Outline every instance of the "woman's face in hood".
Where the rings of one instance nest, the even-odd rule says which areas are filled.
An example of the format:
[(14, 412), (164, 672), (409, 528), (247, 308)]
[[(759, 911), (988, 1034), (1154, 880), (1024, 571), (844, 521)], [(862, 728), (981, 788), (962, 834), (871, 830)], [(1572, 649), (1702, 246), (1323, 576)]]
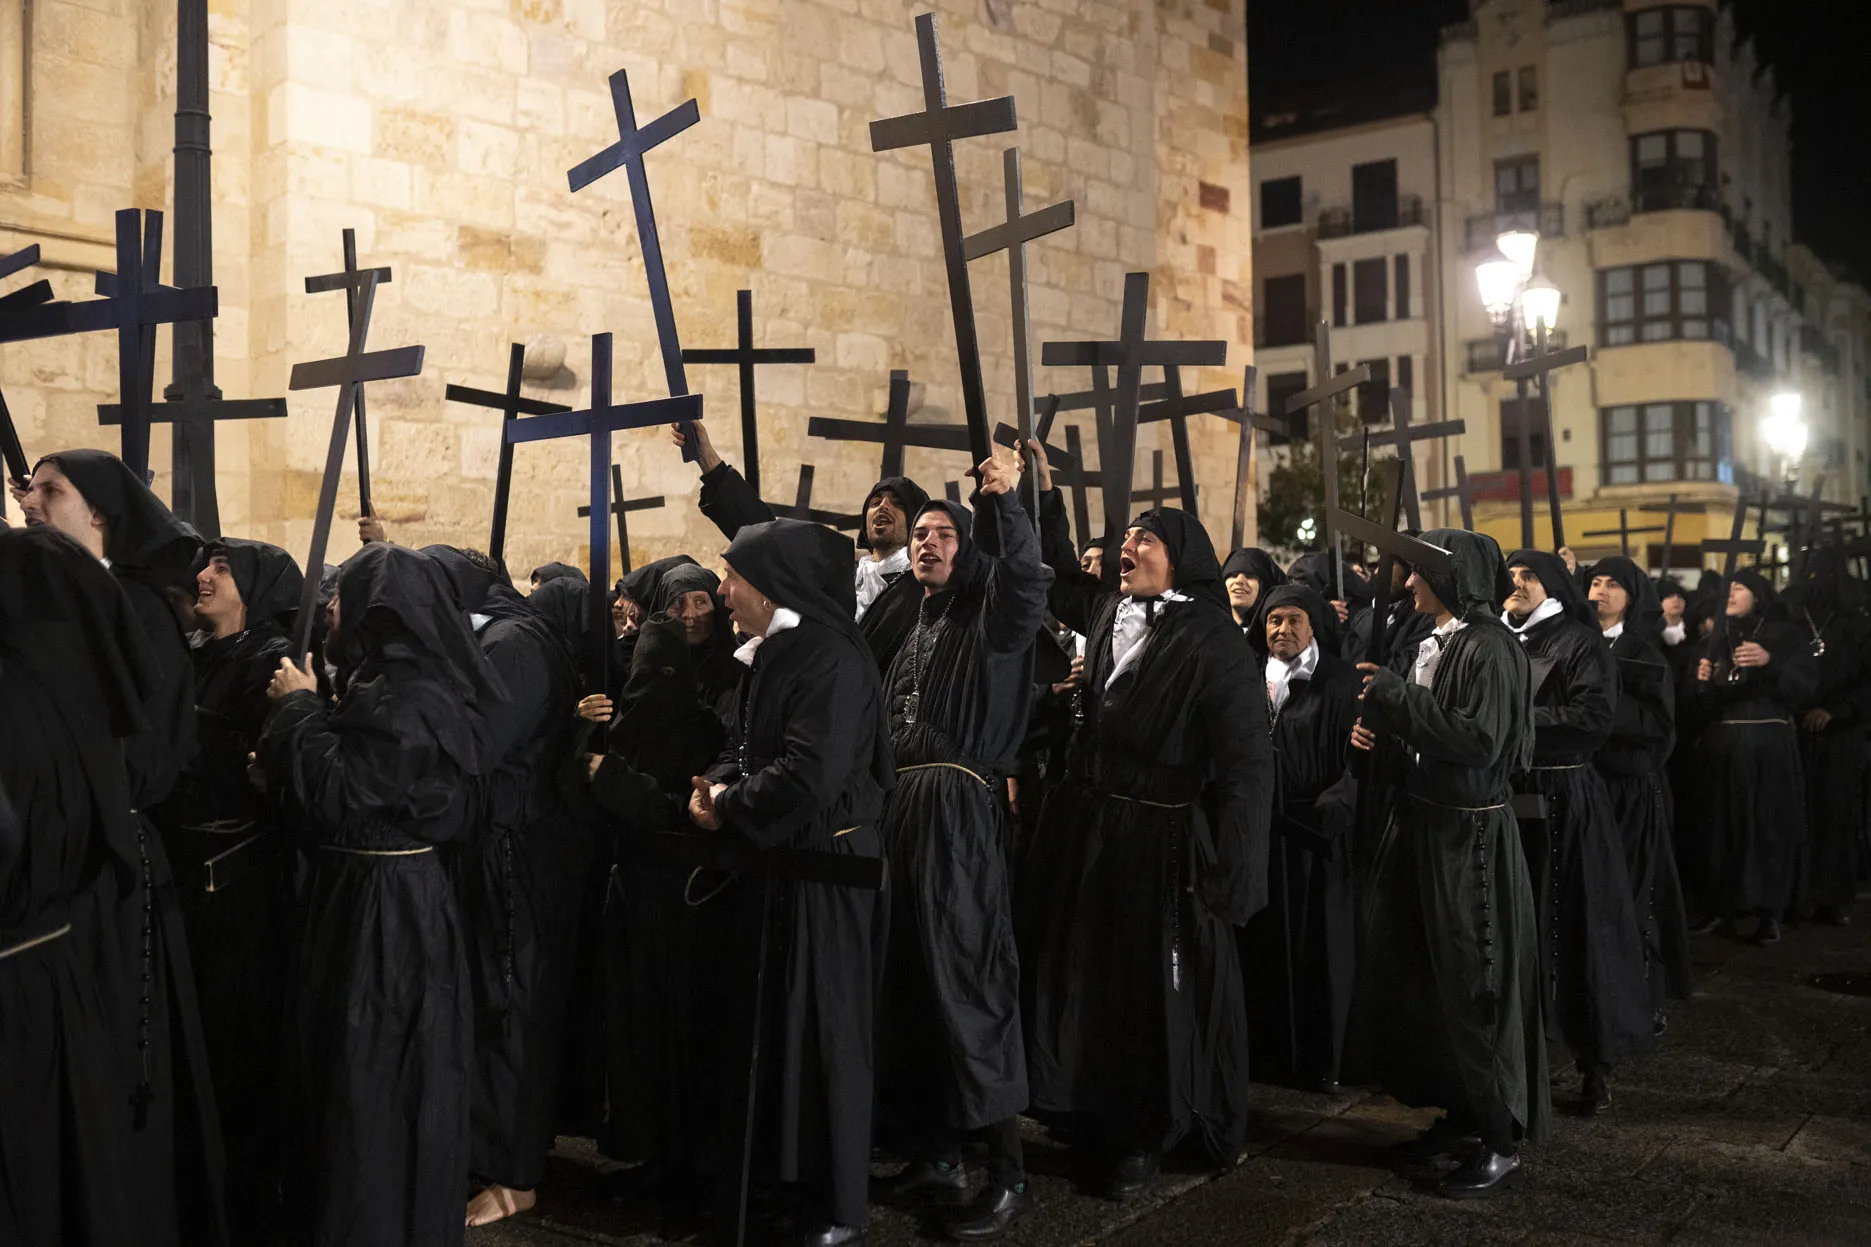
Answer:
[(1261, 590), (1260, 582), (1257, 578), (1244, 574), (1237, 574), (1227, 579), (1226, 586), (1230, 605), (1238, 615), (1243, 615), (1252, 610), (1259, 598)]
[(75, 539), (96, 557), (102, 558), (108, 543), (106, 521), (55, 463), (40, 462), (25, 492), (18, 497), (27, 525), (44, 524)]
[(714, 627), (715, 603), (714, 595), (704, 590), (696, 590), (678, 594), (669, 604), (668, 615), (682, 623), (687, 643), (692, 646), (704, 644), (712, 638)]
[(1174, 586), (1174, 572), (1165, 543), (1155, 534), (1144, 528), (1132, 528), (1127, 532), (1121, 549), (1119, 566), (1121, 591), (1128, 595), (1143, 597), (1159, 596)]
[(1732, 617), (1744, 617), (1753, 613), (1756, 606), (1756, 595), (1748, 586), (1738, 581), (1730, 583), (1726, 613)]

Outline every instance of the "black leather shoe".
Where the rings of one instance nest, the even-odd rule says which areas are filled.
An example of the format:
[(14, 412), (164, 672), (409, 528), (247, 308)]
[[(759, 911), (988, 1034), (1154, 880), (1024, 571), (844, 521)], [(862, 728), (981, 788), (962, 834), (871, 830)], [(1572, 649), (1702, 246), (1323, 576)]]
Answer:
[(844, 1225), (830, 1224), (817, 1227), (803, 1234), (799, 1241), (801, 1247), (867, 1247), (868, 1237), (865, 1229)]
[(960, 1205), (967, 1197), (968, 1185), (966, 1170), (961, 1164), (923, 1160), (911, 1163), (896, 1177), (882, 1181), (876, 1189), (877, 1197), (886, 1202), (903, 1202), (927, 1198)]
[(1454, 1171), (1442, 1180), (1438, 1187), (1438, 1192), (1448, 1198), (1461, 1199), (1485, 1198), (1496, 1194), (1518, 1183), (1522, 1174), (1521, 1163), (1517, 1155), (1498, 1155), (1484, 1146)]
[(1138, 1151), (1125, 1154), (1112, 1171), (1108, 1182), (1107, 1193), (1114, 1200), (1125, 1201), (1138, 1197), (1146, 1191), (1160, 1172), (1160, 1154), (1153, 1152)]
[(1436, 1120), (1421, 1136), (1390, 1147), (1387, 1153), (1392, 1163), (1410, 1165), (1431, 1165), (1443, 1163), (1467, 1153), (1480, 1145), (1478, 1134), (1463, 1134), (1444, 1117)]
[(1013, 1186), (991, 1184), (962, 1212), (948, 1222), (945, 1228), (950, 1237), (960, 1241), (983, 1241), (999, 1237), (1031, 1211), (1034, 1205), (1025, 1181)]
[(1781, 941), (1782, 935), (1780, 924), (1777, 919), (1771, 916), (1762, 916), (1753, 939), (1756, 944), (1765, 945), (1777, 944)]
[(1596, 1071), (1587, 1071), (1584, 1075), (1578, 1108), (1581, 1115), (1588, 1116), (1596, 1116), (1609, 1110), (1612, 1105), (1612, 1098), (1609, 1090), (1608, 1077), (1603, 1073)]

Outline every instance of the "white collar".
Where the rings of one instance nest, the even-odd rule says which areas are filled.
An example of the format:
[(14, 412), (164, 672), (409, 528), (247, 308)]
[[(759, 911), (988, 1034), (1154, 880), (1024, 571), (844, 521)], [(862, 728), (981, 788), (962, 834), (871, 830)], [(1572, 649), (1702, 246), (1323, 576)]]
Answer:
[(905, 545), (882, 560), (867, 558), (856, 563), (855, 582), (857, 599), (856, 618), (860, 621), (877, 598), (895, 577), (908, 571), (908, 549)]
[(1680, 622), (1666, 625), (1662, 631), (1663, 638), (1667, 644), (1673, 647), (1682, 644), (1686, 638), (1686, 622)]
[(1523, 623), (1515, 625), (1511, 613), (1504, 610), (1502, 614), (1502, 621), (1524, 642), (1526, 632), (1541, 622), (1563, 613), (1564, 608), (1557, 598), (1548, 597), (1532, 612)]
[(471, 612), (469, 616), (472, 629), (477, 635), (492, 621), (492, 617), (484, 614)]
[(1270, 687), (1269, 696), (1272, 707), (1276, 710), (1280, 709), (1289, 695), (1291, 683), (1295, 680), (1309, 680), (1315, 672), (1320, 658), (1320, 650), (1316, 639), (1309, 643), (1307, 649), (1290, 662), (1270, 656), (1266, 665), (1266, 678)]
[(1191, 601), (1189, 597), (1172, 589), (1155, 598), (1140, 601), (1133, 596), (1125, 596), (1118, 605), (1112, 632), (1112, 652), (1114, 661), (1105, 683), (1107, 690), (1121, 673), (1133, 665), (1141, 656), (1157, 606)]
[(1445, 648), (1445, 642), (1455, 634), (1469, 626), (1465, 620), (1452, 616), (1448, 622), (1438, 626), (1420, 643), (1412, 670), (1412, 679), (1418, 686), (1426, 688), (1431, 687)]
[(1624, 631), (1626, 621), (1621, 620), (1616, 624), (1604, 629), (1602, 635), (1606, 642), (1612, 642), (1620, 638)]
[(752, 667), (757, 652), (763, 642), (785, 631), (798, 627), (802, 621), (801, 615), (789, 608), (777, 607), (764, 636), (750, 638), (734, 652), (734, 658), (747, 666)]

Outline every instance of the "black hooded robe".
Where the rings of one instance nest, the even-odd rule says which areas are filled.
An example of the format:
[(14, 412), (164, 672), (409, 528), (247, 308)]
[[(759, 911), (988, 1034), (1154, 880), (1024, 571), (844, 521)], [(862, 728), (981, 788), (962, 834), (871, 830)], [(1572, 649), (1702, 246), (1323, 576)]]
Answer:
[(1309, 1088), (1338, 1079), (1355, 973), (1356, 912), (1353, 898), (1350, 829), (1343, 803), (1326, 796), (1345, 775), (1350, 735), (1363, 685), (1354, 666), (1337, 655), (1337, 619), (1329, 604), (1305, 586), (1289, 585), (1270, 590), (1258, 600), (1255, 648), (1266, 662), (1266, 617), (1275, 606), (1300, 606), (1308, 612), (1319, 653), (1316, 667), (1308, 678), (1291, 680), (1285, 702), (1272, 716), (1272, 743), (1278, 771), (1277, 804), (1273, 822), (1268, 906), (1240, 928), (1252, 1074), (1257, 1082), (1289, 1082)]
[(474, 1028), (469, 962), (473, 952), (451, 881), (436, 848), (466, 841), (473, 829), (470, 793), (475, 776), (492, 769), (493, 733), (485, 717), (501, 696), (438, 564), (413, 551), (373, 542), (348, 560), (339, 578), (340, 626), (337, 642), (350, 676), (335, 708), (310, 691), (295, 692), (277, 702), (261, 738), (260, 761), (291, 822), (306, 838), (308, 864), (297, 958), (300, 976), (288, 1006), (287, 1221), (295, 1241), (315, 1247), (402, 1243), (459, 1244), (464, 1234)]
[[(764, 637), (741, 684), (737, 718), (728, 747), (708, 776), (728, 786), (715, 803), (725, 830), (763, 848), (780, 846), (867, 857), (883, 854), (876, 824), (894, 772), (879, 677), (852, 618), (851, 542), (831, 530), (797, 521), (778, 520), (740, 530), (725, 556), (731, 567), (772, 601), (803, 616), (799, 625)], [(812, 882), (764, 885), (745, 880), (736, 898), (742, 914), (761, 912), (761, 895), (769, 896), (771, 1009), (763, 1018), (763, 1136), (776, 1142), (756, 1153), (776, 1155), (779, 1179), (808, 1184), (830, 1222), (862, 1227), (867, 1216), (873, 1081), (876, 893)]]
[(1609, 736), (1617, 706), (1617, 668), (1595, 622), (1595, 612), (1558, 556), (1524, 549), (1509, 556), (1506, 565), (1531, 567), (1562, 611), (1517, 633), (1530, 660), (1534, 702), (1535, 749), (1531, 767), (1516, 787), (1545, 798), (1546, 818), (1521, 827), (1540, 925), (1548, 1039), (1563, 1041), (1582, 1068), (1611, 1066), (1650, 1052), (1656, 1039), (1644, 954), (1644, 942), (1628, 872), (1622, 832), (1603, 778), (1591, 761)]
[[(1855, 898), (1860, 871), (1859, 840), (1865, 827), (1866, 725), (1871, 716), (1871, 628), (1855, 589), (1841, 573), (1826, 565), (1797, 590), (1785, 595), (1790, 623), (1807, 634), (1810, 647), (1817, 650), (1818, 688), (1810, 701), (1800, 707), (1799, 745), (1806, 780), (1808, 829), (1803, 899), (1817, 907), (1849, 909)], [(1823, 708), (1831, 717), (1823, 730), (1810, 730), (1803, 724), (1806, 712)]]
[(1426, 532), (1422, 539), (1454, 554), (1456, 580), (1438, 591), (1468, 625), (1446, 639), (1429, 688), (1386, 669), (1377, 674), (1367, 694), (1371, 707), (1410, 745), (1403, 791), (1378, 850), (1361, 908), (1365, 958), (1358, 968), (1360, 1011), (1374, 1029), (1356, 1047), (1371, 1069), (1351, 1072), (1355, 1080), (1368, 1074), (1405, 1105), (1443, 1107), (1469, 1129), (1482, 1129), (1498, 1151), (1516, 1139), (1540, 1141), (1551, 1127), (1533, 889), (1512, 807), (1510, 777), (1533, 756), (1533, 732), (1529, 664), (1522, 648), (1498, 619), (1499, 602), (1506, 596), (1498, 546), (1488, 537), (1452, 529)]
[[(1045, 551), (1057, 575), (1050, 595), (1053, 614), (1087, 638), (1083, 724), (1075, 732), (1065, 776), (1049, 795), (1014, 897), (1032, 1102), (1037, 1111), (1082, 1117), (1120, 1150), (1166, 1151), (1196, 1131), (1215, 1162), (1232, 1163), (1245, 1133), (1247, 1030), (1235, 926), (1265, 906), (1273, 763), (1264, 696), (1255, 696), (1255, 658), (1227, 608), (1212, 547), (1193, 517), (1166, 508), (1137, 519), (1163, 528), (1182, 601), (1161, 603), (1134, 663), (1112, 682), (1114, 625), (1125, 596), (1077, 570), (1068, 550)], [(1056, 489), (1044, 497), (1043, 508), (1063, 507)]]
[(948, 588), (924, 600), (922, 625), (899, 653), (886, 679), (897, 779), (879, 828), (891, 869), (888, 952), (878, 1009), (878, 1083), (883, 1115), (911, 1130), (971, 1131), (1014, 1117), (1027, 1106), (1028, 1090), (1020, 1017), (1019, 964), (1014, 942), (1009, 884), (1009, 825), (998, 787), (1015, 762), (1026, 724), (1035, 632), (1043, 621), (1052, 574), (1040, 562), (1038, 541), (1014, 494), (976, 495), (971, 541), (968, 514), (958, 503), (931, 502), (918, 515), (943, 509), (963, 538)]

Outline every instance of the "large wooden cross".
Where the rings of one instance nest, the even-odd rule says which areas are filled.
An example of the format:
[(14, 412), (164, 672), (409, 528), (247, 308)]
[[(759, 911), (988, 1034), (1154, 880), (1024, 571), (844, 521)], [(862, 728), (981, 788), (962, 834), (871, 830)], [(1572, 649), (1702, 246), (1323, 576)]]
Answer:
[[(621, 575), (628, 575), (632, 569), (627, 519), (630, 512), (664, 508), (665, 500), (661, 495), (637, 499), (628, 499), (625, 493), (620, 466), (612, 462), (610, 470), (612, 500), (609, 511), (615, 518), (617, 539), (620, 553)], [(577, 508), (578, 517), (585, 518), (591, 514), (591, 507), (587, 505)]]
[(1678, 495), (1673, 493), (1668, 496), (1667, 506), (1642, 505), (1637, 508), (1640, 513), (1664, 513), (1665, 520), (1662, 526), (1663, 536), (1663, 553), (1658, 577), (1660, 581), (1670, 575), (1675, 525), (1678, 512)]
[[(0, 462), (10, 483), (22, 491), (28, 487), (31, 471), (11, 413), (5, 402), (4, 393), (0, 393)], [(0, 297), (0, 316), (11, 301), (14, 306), (25, 306), (50, 300), (52, 292), (49, 282), (42, 280), (9, 295)], [(0, 281), (38, 262), (41, 248), (35, 244), (18, 252), (0, 258)], [(5, 494), (0, 493), (0, 515), (4, 514)]]
[[(1006, 209), (1005, 221), (964, 239), (964, 256), (969, 262), (1004, 249), (1008, 257), (1016, 400), (1016, 423), (1022, 442), (1032, 438), (1034, 414), (1033, 373), (1030, 352), (1031, 329), (1024, 244), (1069, 227), (1075, 222), (1075, 204), (1071, 199), (1030, 214), (1025, 214), (1022, 170), (1019, 148), (1009, 148), (1004, 151), (1003, 168)], [(1036, 525), (1038, 518), (1038, 478), (1025, 451), (1021, 457), (1029, 466), (1022, 488), (1023, 498)]]
[(1719, 553), (1724, 556), (1717, 602), (1715, 645), (1712, 652), (1717, 655), (1717, 667), (1728, 666), (1728, 679), (1733, 679), (1732, 656), (1728, 648), (1727, 597), (1736, 569), (1739, 556), (1745, 554), (1753, 556), (1758, 562), (1766, 543), (1758, 539), (1746, 540), (1742, 538), (1749, 505), (1745, 491), (1738, 490), (1731, 521), (1730, 536), (1725, 540), (1705, 538), (1700, 547), (1703, 556)]
[[(641, 129), (637, 127), (626, 71), (619, 69), (608, 79), (620, 139), (567, 172), (571, 191), (577, 192), (620, 167), (625, 167), (659, 345), (671, 399), (689, 394), (667, 275), (644, 162), (645, 153), (700, 121), (698, 103), (692, 98)], [(684, 460), (692, 462), (698, 457), (698, 438), (685, 420), (682, 426)]]
[(862, 526), (862, 516), (814, 509), (811, 504), (815, 473), (815, 465), (801, 464), (794, 501), (788, 505), (780, 505), (769, 502), (765, 505), (779, 517), (821, 524), (843, 531), (859, 530)]
[(742, 466), (744, 477), (758, 497), (761, 486), (757, 426), (756, 367), (766, 365), (815, 363), (815, 348), (754, 348), (752, 290), (739, 290), (737, 294), (737, 347), (727, 349), (683, 349), (683, 362), (707, 365), (732, 364), (738, 367), (740, 390), (742, 441)]
[(353, 406), (365, 382), (417, 375), (421, 370), (425, 351), (421, 345), (367, 353), (364, 349), (378, 281), (377, 273), (367, 270), (358, 275), (356, 310), (350, 321), (347, 351), (342, 356), (294, 365), (289, 379), (289, 392), (337, 386), (338, 396), (316, 512), (311, 545), (305, 565), (307, 570), (295, 626), (293, 657), (296, 663), (308, 652), (320, 585)]
[(807, 435), (835, 441), (879, 444), (882, 448), (880, 478), (903, 476), (906, 447), (955, 451), (972, 454), (973, 434), (968, 426), (949, 424), (908, 424), (908, 412), (911, 384), (906, 370), (893, 370), (890, 375), (889, 401), (883, 424), (837, 418), (813, 417), (808, 422)]
[(1587, 538), (1613, 536), (1619, 536), (1621, 553), (1625, 557), (1631, 557), (1631, 538), (1635, 536), (1668, 531), (1666, 525), (1660, 525), (1631, 528), (1629, 521), (1629, 508), (1621, 506), (1618, 510), (1619, 520), (1617, 528), (1611, 529), (1587, 531), (1581, 535)]
[(1368, 434), (1368, 446), (1396, 446), (1396, 456), (1405, 463), (1405, 471), (1400, 477), (1405, 516), (1410, 530), (1423, 531), (1414, 455), (1415, 443), (1437, 440), (1466, 433), (1465, 422), (1459, 419), (1416, 425), (1411, 423), (1412, 400), (1408, 390), (1393, 386), (1390, 396), (1391, 429)]
[[(702, 396), (682, 394), (633, 404), (612, 403), (612, 335), (607, 332), (592, 337), (591, 406), (587, 409), (503, 422), (503, 436), (510, 444), (583, 436), (589, 440), (589, 526), (590, 548), (589, 579), (594, 588), (610, 583), (610, 528), (605, 518), (610, 512), (611, 437), (614, 431), (671, 423), (687, 425), (701, 418)], [(589, 652), (587, 677), (596, 693), (608, 688), (608, 669), (612, 638), (604, 592), (590, 594)]]
[(1180, 501), (1183, 495), (1181, 481), (1174, 487), (1165, 484), (1165, 456), (1163, 450), (1152, 450), (1152, 483), (1149, 489), (1133, 489), (1133, 503), (1148, 504), (1143, 509), (1156, 509), (1171, 501)]
[(1454, 497), (1458, 502), (1462, 526), (1465, 530), (1474, 531), (1473, 498), (1463, 455), (1458, 453), (1452, 457), (1455, 480), (1454, 486), (1423, 492), (1420, 497), (1424, 501), (1438, 501)]
[(992, 454), (979, 347), (963, 232), (953, 146), (956, 140), (1015, 130), (1017, 120), (1012, 96), (960, 105), (948, 104), (935, 16), (926, 12), (916, 18), (924, 107), (923, 112), (873, 121), (870, 130), (873, 152), (925, 145), (930, 149), (938, 218), (957, 347), (969, 450), (974, 465), (985, 461)]
[[(502, 411), (504, 425), (524, 415), (542, 415), (563, 413), (571, 410), (567, 405), (521, 397), (525, 349), (522, 343), (511, 343), (510, 348), (508, 377), (505, 391), (499, 393), (453, 384), (446, 386), (443, 400)], [(503, 569), (513, 461), (513, 444), (503, 434), (498, 457), (493, 514), (487, 554)]]
[(1560, 490), (1556, 443), (1553, 434), (1550, 395), (1550, 374), (1558, 369), (1587, 361), (1590, 349), (1583, 345), (1550, 353), (1545, 350), (1546, 332), (1542, 326), (1537, 333), (1535, 353), (1528, 359), (1508, 364), (1503, 371), (1503, 378), (1516, 382), (1518, 423), (1522, 548), (1534, 548), (1532, 509), (1532, 474), (1528, 398), (1528, 382), (1535, 382), (1538, 390), (1546, 451), (1546, 479), (1549, 513), (1555, 551), (1566, 546)]
[(1245, 546), (1247, 514), (1258, 486), (1258, 433), (1291, 437), (1291, 426), (1283, 420), (1258, 413), (1252, 408), (1256, 398), (1257, 367), (1249, 364), (1244, 370), (1241, 407), (1219, 413), (1239, 425), (1230, 550)]
[(1369, 381), (1369, 367), (1362, 364), (1333, 376), (1329, 324), (1322, 319), (1316, 326), (1314, 341), (1314, 385), (1287, 398), (1282, 412), (1289, 427), (1298, 428), (1296, 416), (1313, 406), (1320, 407), (1317, 433), (1323, 493), (1324, 547), (1330, 554), (1335, 600), (1344, 601), (1342, 542), (1335, 518), (1341, 514), (1337, 465), (1338, 457), (1336, 414), (1337, 399)]
[(1187, 421), (1190, 416), (1205, 414), (1223, 415), (1240, 409), (1234, 389), (1217, 390), (1195, 395), (1183, 394), (1180, 366), (1166, 363), (1163, 368), (1166, 396), (1159, 401), (1139, 405), (1138, 424), (1166, 421), (1170, 422), (1181, 508), (1191, 514), (1197, 514), (1197, 489)]
[[(362, 302), (361, 288), (367, 272), (376, 285), (389, 284), (393, 279), (392, 270), (386, 266), (365, 270), (358, 269), (355, 229), (344, 228), (341, 237), (343, 268), (335, 272), (305, 279), (305, 289), (308, 295), (342, 289), (346, 294), (348, 324), (357, 320)], [(361, 513), (367, 516), (375, 516), (371, 481), (365, 391), (359, 386), (354, 396), (355, 447)]]

